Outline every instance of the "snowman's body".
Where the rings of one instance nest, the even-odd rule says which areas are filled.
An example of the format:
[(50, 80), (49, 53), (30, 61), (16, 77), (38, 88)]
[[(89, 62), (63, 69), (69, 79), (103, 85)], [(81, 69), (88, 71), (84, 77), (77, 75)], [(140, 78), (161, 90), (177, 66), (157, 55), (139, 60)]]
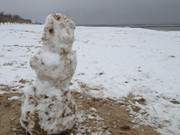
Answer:
[(49, 51), (48, 46), (43, 46), (39, 53), (32, 58), (31, 61), (31, 67), (36, 70), (35, 71), (39, 80), (45, 80), (51, 82), (53, 85), (58, 87), (58, 88), (66, 90), (68, 87), (73, 75), (76, 68), (77, 61), (76, 58), (76, 53), (77, 52), (73, 51), (67, 54), (60, 56), (62, 55), (58, 55), (58, 53), (55, 53), (51, 51)]
[(75, 105), (71, 97), (71, 93), (69, 92), (69, 88), (70, 82), (75, 71), (76, 66), (77, 62), (76, 57), (76, 52), (72, 50), (72, 46), (74, 39), (74, 32), (75, 26), (73, 21), (69, 18), (61, 14), (54, 14), (48, 16), (44, 27), (43, 38), (42, 36), (43, 45), (40, 50), (36, 55), (31, 58), (30, 63), (31, 66), (37, 75), (37, 79), (33, 87), (29, 89), (24, 92), (25, 96), (25, 100), (22, 106), (21, 118), (20, 119), (21, 124), (29, 133), (33, 135), (37, 133), (42, 131), (48, 134), (55, 134), (64, 132), (72, 129), (75, 123), (75, 117), (76, 119), (75, 110)]

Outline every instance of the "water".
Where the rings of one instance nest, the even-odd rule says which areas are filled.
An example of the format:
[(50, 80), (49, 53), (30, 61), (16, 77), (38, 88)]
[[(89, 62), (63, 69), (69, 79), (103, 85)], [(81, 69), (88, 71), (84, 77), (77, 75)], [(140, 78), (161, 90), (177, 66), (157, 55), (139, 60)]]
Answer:
[(142, 28), (155, 30), (164, 31), (180, 31), (180, 26), (151, 26), (149, 27), (140, 27)]
[(133, 25), (86, 25), (82, 24), (84, 25), (79, 25), (77, 26), (82, 26), (97, 27), (124, 27), (139, 28), (150, 29), (154, 30), (165, 31), (180, 31), (180, 25), (143, 25), (145, 24), (141, 25), (135, 25), (137, 24)]

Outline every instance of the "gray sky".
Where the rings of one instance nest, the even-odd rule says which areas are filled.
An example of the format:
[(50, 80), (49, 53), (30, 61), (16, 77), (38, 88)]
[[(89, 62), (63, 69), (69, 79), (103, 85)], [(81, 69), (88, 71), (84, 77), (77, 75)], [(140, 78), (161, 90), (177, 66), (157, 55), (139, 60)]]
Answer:
[(43, 22), (48, 13), (56, 11), (57, 12), (62, 12), (73, 17), (78, 24), (108, 24), (112, 25), (125, 24), (180, 24), (180, 0), (0, 0), (0, 11), (4, 11), (9, 13), (18, 14), (23, 17)]

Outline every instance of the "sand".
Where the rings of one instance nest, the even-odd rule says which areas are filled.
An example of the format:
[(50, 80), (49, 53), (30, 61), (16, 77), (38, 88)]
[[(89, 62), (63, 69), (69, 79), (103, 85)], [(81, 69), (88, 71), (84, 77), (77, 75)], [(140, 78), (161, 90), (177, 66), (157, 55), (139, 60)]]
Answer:
[[(143, 125), (139, 126), (138, 127), (138, 123), (134, 123), (127, 110), (126, 104), (122, 103), (120, 103), (111, 99), (104, 99), (96, 98), (82, 94), (77, 92), (73, 92), (73, 96), (77, 105), (77, 110), (78, 112), (82, 112), (86, 115), (84, 120), (80, 122), (78, 122), (75, 128), (72, 132), (77, 135), (77, 132), (81, 132), (81, 134), (89, 135), (93, 133), (100, 133), (100, 131), (105, 132), (114, 135), (158, 135), (158, 134), (152, 127)], [(28, 134), (21, 128), (19, 121), (20, 113), (21, 101), (19, 100), (9, 100), (7, 99), (13, 96), (21, 96), (21, 94), (15, 93), (7, 93), (0, 95), (0, 135), (24, 135)], [(36, 135), (45, 135), (45, 133), (41, 132), (40, 134), (40, 132)], [(71, 133), (69, 133), (64, 133), (64, 135), (67, 135)]]

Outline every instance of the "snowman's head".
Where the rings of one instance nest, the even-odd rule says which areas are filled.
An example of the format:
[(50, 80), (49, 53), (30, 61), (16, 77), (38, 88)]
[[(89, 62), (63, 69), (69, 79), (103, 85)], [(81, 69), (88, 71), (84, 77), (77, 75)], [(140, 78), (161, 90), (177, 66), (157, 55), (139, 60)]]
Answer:
[(74, 34), (75, 24), (70, 17), (68, 17), (60, 13), (54, 13), (56, 14), (51, 14), (47, 17), (45, 22), (44, 29), (42, 37), (42, 40), (45, 45), (49, 44), (53, 45), (59, 45), (72, 44), (74, 40)]

